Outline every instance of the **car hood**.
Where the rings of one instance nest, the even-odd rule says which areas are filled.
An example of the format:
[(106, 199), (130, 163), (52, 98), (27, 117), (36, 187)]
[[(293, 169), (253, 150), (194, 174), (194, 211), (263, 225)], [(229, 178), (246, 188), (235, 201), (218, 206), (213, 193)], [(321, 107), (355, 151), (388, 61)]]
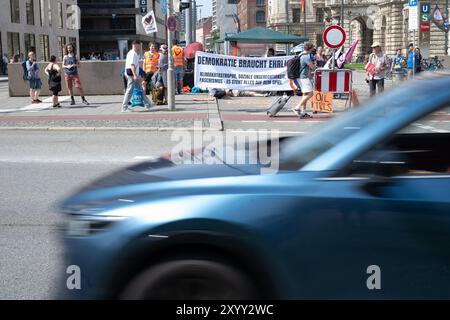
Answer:
[[(144, 194), (148, 195), (150, 193), (160, 196), (169, 190), (164, 190), (167, 183), (180, 181), (189, 180), (189, 185), (193, 186), (193, 181), (197, 181), (210, 178), (220, 178), (246, 176), (259, 175), (261, 171), (261, 165), (228, 165), (224, 163), (214, 164), (186, 164), (176, 165), (170, 160), (164, 158), (160, 158), (155, 160), (149, 161), (125, 168), (114, 172), (96, 180), (79, 190), (62, 202), (59, 206), (62, 211), (70, 214), (82, 213), (83, 209), (101, 204), (103, 206), (108, 203), (113, 202), (122, 197), (136, 199)], [(161, 188), (151, 186), (154, 184), (161, 185)], [(183, 188), (187, 192), (188, 188)], [(178, 183), (178, 187), (182, 184)], [(172, 184), (176, 188), (175, 184)]]

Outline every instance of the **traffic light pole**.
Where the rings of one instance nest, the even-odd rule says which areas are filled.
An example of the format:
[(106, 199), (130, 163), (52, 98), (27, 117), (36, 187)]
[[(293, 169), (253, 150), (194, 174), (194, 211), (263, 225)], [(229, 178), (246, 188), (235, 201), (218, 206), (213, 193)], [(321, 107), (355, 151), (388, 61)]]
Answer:
[[(173, 33), (167, 27), (168, 56), (168, 71), (167, 78), (168, 82), (167, 87), (168, 92), (167, 95), (168, 103), (168, 107), (170, 111), (175, 111), (175, 84), (174, 69), (172, 53)], [(167, 0), (167, 11), (169, 16), (173, 14), (173, 0)], [(166, 23), (167, 25), (167, 20)]]

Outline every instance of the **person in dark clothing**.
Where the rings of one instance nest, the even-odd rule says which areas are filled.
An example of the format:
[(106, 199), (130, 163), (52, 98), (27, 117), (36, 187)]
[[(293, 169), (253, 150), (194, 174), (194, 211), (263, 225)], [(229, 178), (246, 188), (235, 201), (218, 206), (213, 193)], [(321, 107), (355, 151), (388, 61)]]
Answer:
[(61, 91), (61, 69), (57, 63), (57, 58), (53, 55), (52, 55), (49, 63), (45, 69), (45, 73), (47, 74), (48, 78), (49, 89), (53, 94), (52, 98), (53, 102), (53, 108), (61, 108), (61, 106), (58, 100), (58, 96), (60, 91)]

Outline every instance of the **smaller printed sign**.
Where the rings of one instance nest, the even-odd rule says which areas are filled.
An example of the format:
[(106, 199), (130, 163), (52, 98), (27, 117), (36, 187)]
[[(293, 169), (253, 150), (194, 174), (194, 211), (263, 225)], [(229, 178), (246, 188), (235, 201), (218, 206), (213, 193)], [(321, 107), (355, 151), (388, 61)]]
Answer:
[(154, 11), (152, 10), (146, 15), (142, 18), (142, 24), (147, 35), (148, 34), (154, 33), (158, 31), (157, 28), (156, 17), (155, 19)]
[(311, 101), (313, 111), (331, 113), (333, 112), (332, 103), (333, 105), (333, 98), (334, 94), (332, 93), (323, 93), (318, 91), (314, 91), (313, 93), (313, 97)]

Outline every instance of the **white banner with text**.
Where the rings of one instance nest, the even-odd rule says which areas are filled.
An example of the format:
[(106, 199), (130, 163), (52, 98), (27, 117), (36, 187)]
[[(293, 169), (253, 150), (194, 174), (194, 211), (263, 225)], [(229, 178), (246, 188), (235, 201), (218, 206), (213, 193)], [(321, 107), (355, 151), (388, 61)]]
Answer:
[(251, 58), (247, 57), (238, 57), (206, 53), (197, 51), (195, 61), (195, 85), (203, 89), (235, 89), (245, 91), (287, 91), (291, 90), (286, 68), (287, 62), (293, 56)]

